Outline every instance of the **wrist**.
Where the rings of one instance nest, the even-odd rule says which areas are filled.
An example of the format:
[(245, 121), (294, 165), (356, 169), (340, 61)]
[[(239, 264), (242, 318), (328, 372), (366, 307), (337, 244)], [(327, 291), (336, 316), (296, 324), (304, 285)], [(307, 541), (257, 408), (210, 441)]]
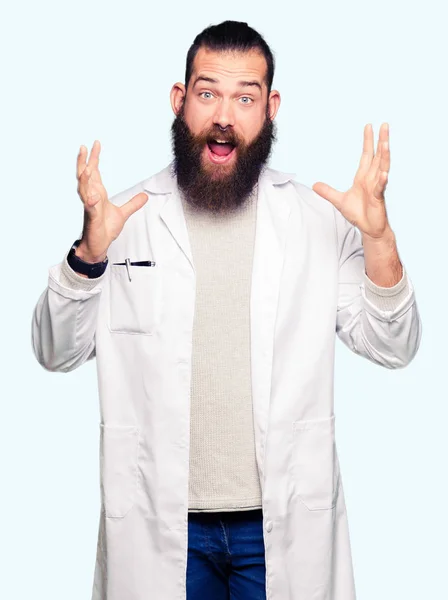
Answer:
[(363, 233), (362, 234), (363, 245), (369, 244), (373, 246), (379, 247), (390, 248), (394, 246), (396, 242), (395, 235), (389, 224), (387, 225), (383, 233), (379, 236), (373, 237), (367, 234)]
[[(107, 267), (108, 261), (107, 254), (102, 261), (101, 259), (101, 255), (95, 255), (85, 249), (85, 244), (81, 244), (82, 240), (76, 240), (67, 255), (67, 261), (72, 270), (76, 272), (79, 275), (86, 276), (90, 279), (97, 278), (104, 274)], [(77, 251), (80, 247), (81, 249), (78, 255)]]
[(75, 254), (83, 261), (89, 263), (99, 263), (104, 261), (107, 256), (107, 252), (97, 255), (92, 254), (86, 246), (86, 245), (82, 240), (75, 250)]
[(371, 237), (363, 234), (363, 245), (365, 264), (365, 272), (368, 278), (379, 287), (393, 287), (403, 278), (403, 268), (398, 254), (395, 235), (389, 225), (383, 235), (379, 237)]

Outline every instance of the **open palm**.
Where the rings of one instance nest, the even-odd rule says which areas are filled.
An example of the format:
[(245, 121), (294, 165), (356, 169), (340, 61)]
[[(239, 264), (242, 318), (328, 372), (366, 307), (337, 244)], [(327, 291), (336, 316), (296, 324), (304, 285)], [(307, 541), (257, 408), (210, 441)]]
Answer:
[(98, 166), (101, 147), (99, 141), (95, 140), (87, 163), (87, 147), (81, 146), (78, 156), (77, 165), (78, 193), (84, 205), (84, 226), (80, 251), (97, 261), (103, 259), (111, 242), (116, 239), (122, 230), (127, 219), (135, 212), (145, 204), (149, 196), (143, 192), (139, 193), (121, 206), (117, 206), (109, 201), (107, 193), (102, 181)]
[(371, 124), (367, 124), (364, 129), (364, 135), (363, 150), (358, 169), (356, 173), (352, 187), (346, 192), (341, 192), (322, 182), (315, 183), (312, 187), (314, 191), (334, 205), (346, 219), (358, 228), (363, 234), (372, 238), (381, 238), (389, 227), (385, 203), (384, 193), (387, 183), (390, 166), (389, 131), (387, 122), (381, 125), (376, 154), (374, 148), (373, 130)]

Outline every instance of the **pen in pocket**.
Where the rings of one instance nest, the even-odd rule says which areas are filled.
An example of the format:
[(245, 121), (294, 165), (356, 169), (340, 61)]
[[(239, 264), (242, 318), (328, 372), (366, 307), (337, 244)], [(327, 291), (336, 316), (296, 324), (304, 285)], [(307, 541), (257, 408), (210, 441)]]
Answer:
[[(146, 266), (151, 267), (156, 265), (155, 261), (151, 261), (147, 260), (145, 261), (139, 261), (129, 262), (130, 266)], [(113, 265), (119, 265), (126, 266), (126, 262), (117, 263), (113, 263)]]
[(129, 258), (125, 258), (125, 262), (119, 263), (113, 263), (113, 265), (122, 266), (126, 266), (129, 280), (130, 282), (131, 280), (130, 266), (135, 266), (152, 267), (156, 265), (155, 261), (147, 261), (149, 260), (141, 261), (133, 261), (131, 262)]

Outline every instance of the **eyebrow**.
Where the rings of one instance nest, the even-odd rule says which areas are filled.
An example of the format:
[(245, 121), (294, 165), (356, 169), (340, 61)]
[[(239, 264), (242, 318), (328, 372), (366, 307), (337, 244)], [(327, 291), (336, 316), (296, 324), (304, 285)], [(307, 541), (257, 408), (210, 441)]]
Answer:
[(261, 92), (262, 90), (260, 83), (256, 81), (241, 81), (237, 84), (241, 87), (248, 87), (252, 86), (254, 87), (258, 87)]
[(198, 76), (194, 82), (193, 87), (200, 81), (203, 81), (215, 84), (220, 82), (217, 80), (210, 77), (204, 76)]
[[(258, 81), (240, 81), (236, 84), (240, 87), (255, 87), (259, 88), (260, 91), (262, 91), (262, 87)], [(218, 80), (210, 77), (199, 75), (194, 82), (193, 87), (200, 81), (203, 81), (214, 84), (218, 84), (219, 82)]]

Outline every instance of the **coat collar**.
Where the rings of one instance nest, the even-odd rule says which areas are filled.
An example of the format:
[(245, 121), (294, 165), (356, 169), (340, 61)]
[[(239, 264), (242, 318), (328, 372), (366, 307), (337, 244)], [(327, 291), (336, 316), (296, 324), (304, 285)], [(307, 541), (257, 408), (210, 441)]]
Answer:
[[(194, 270), (194, 266), (190, 243), (179, 190), (173, 167), (173, 162), (158, 173), (142, 182), (144, 190), (152, 194), (163, 195), (167, 196), (160, 210), (160, 216), (190, 263), (191, 266)], [(260, 201), (260, 191), (264, 192), (268, 198), (270, 197), (269, 190), (274, 186), (278, 186), (288, 182), (294, 178), (294, 174), (281, 172), (270, 168), (265, 168), (261, 173), (258, 184), (259, 194)]]

